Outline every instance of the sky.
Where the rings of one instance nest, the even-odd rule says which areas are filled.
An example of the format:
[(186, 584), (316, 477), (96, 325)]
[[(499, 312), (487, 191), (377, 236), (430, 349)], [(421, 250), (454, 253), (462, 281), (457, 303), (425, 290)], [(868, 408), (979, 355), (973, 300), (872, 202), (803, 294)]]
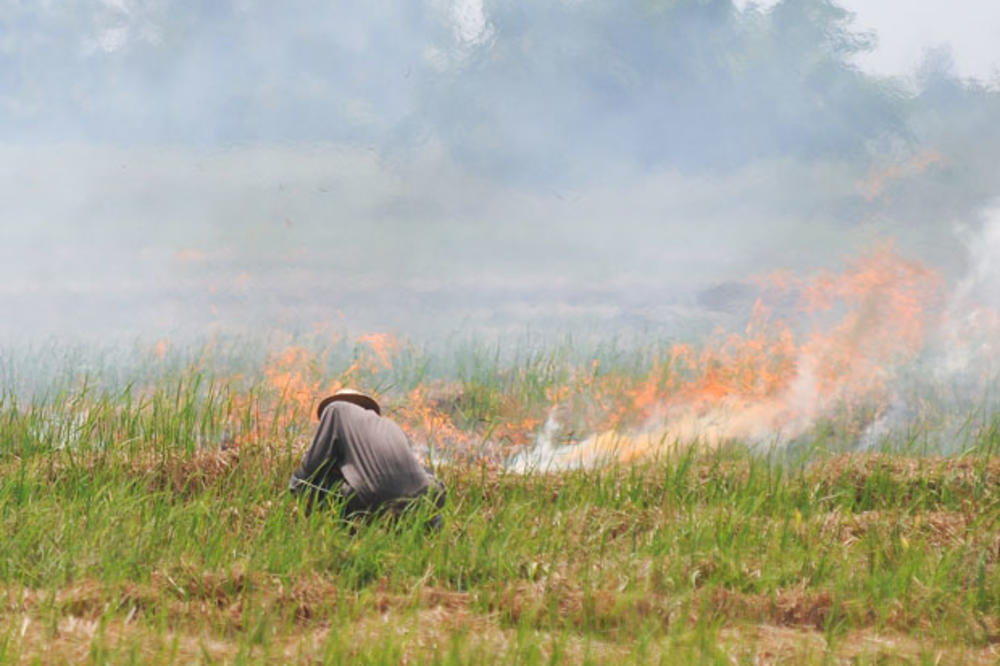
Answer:
[(181, 4), (160, 0), (81, 0), (66, 2), (0, 1), (0, 231), (0, 307), (17, 315), (0, 319), (0, 346), (40, 340), (157, 340), (331, 328), (352, 332), (386, 330), (417, 339), (450, 339), (465, 332), (496, 340), (539, 330), (678, 336), (706, 331), (745, 308), (754, 276), (782, 267), (804, 272), (830, 266), (887, 238), (957, 280), (983, 255), (969, 249), (992, 216), (1000, 184), (995, 168), (1000, 97), (993, 73), (1000, 60), (1000, 5), (957, 0), (948, 3), (802, 0), (735, 6), (728, 0), (538, 0), (425, 0), (413, 3), (225, 0)]
[[(926, 50), (943, 48), (950, 52), (956, 72), (963, 77), (974, 77), (984, 81), (995, 81), (1000, 73), (1000, 3), (984, 0), (843, 0), (840, 5), (855, 14), (857, 26), (877, 34), (877, 45), (874, 50), (858, 57), (855, 61), (867, 71), (890, 76), (908, 76), (913, 74), (922, 60)], [(759, 7), (772, 7), (775, 1), (756, 2)], [(743, 8), (749, 3), (744, 1), (736, 3)]]
[(995, 82), (1000, 78), (1000, 3), (983, 0), (973, 0), (900, 2), (896, 0), (846, 0), (844, 6), (855, 13), (859, 26), (876, 31), (879, 45), (872, 53), (858, 59), (859, 64), (871, 71), (891, 75), (906, 75), (913, 71), (915, 63), (920, 63), (926, 49), (943, 48), (949, 51), (957, 73), (965, 77), (974, 77), (984, 81)]

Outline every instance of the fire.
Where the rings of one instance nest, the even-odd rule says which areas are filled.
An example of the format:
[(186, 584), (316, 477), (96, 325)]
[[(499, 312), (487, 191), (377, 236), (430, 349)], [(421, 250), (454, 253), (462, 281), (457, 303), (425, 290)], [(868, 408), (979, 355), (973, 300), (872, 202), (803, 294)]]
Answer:
[(274, 356), (264, 369), (264, 374), (269, 385), (276, 390), (282, 401), (288, 402), (307, 413), (311, 405), (317, 401), (322, 390), (322, 381), (317, 372), (318, 359), (305, 347), (294, 346), (286, 349)]
[(362, 335), (358, 338), (358, 342), (369, 347), (371, 351), (375, 356), (382, 369), (386, 370), (392, 367), (392, 357), (396, 355), (400, 350), (402, 345), (399, 339), (387, 333), (371, 333)]
[[(328, 377), (328, 348), (316, 352), (304, 346), (290, 346), (271, 356), (263, 371), (268, 387), (276, 393), (282, 402), (289, 403), (298, 411), (304, 413), (313, 413), (319, 400), (341, 388), (362, 386), (371, 382), (371, 378), (392, 368), (394, 355), (402, 348), (402, 343), (390, 334), (382, 333), (373, 333), (359, 336), (352, 363), (334, 377)], [(335, 336), (333, 343), (340, 342)]]
[(646, 380), (623, 392), (625, 400), (613, 413), (640, 415), (643, 425), (623, 432), (619, 422), (577, 444), (556, 448), (547, 440), (539, 450), (516, 457), (514, 467), (573, 467), (611, 460), (626, 462), (695, 444), (711, 448), (731, 440), (762, 444), (786, 442), (802, 434), (820, 418), (840, 408), (849, 410), (886, 399), (894, 370), (914, 359), (924, 346), (928, 329), (940, 303), (942, 281), (935, 272), (902, 257), (888, 244), (848, 263), (841, 274), (820, 273), (801, 281), (782, 276), (774, 291), (797, 295), (796, 322), (777, 317), (763, 298), (756, 303), (748, 325), (741, 334), (721, 335), (700, 350), (688, 345), (673, 345), (667, 358), (671, 370), (666, 380), (656, 364)]
[(883, 195), (888, 187), (894, 182), (922, 173), (932, 166), (942, 164), (945, 160), (941, 153), (934, 151), (927, 151), (899, 164), (894, 164), (872, 170), (865, 179), (857, 183), (858, 190), (867, 201), (871, 202)]
[[(891, 245), (882, 245), (845, 264), (841, 272), (821, 272), (802, 278), (783, 271), (760, 279), (761, 293), (743, 330), (735, 333), (717, 333), (702, 345), (676, 344), (649, 352), (639, 363), (607, 370), (595, 359), (537, 393), (526, 392), (513, 380), (510, 388), (468, 387), (459, 382), (438, 381), (401, 387), (393, 371), (403, 353), (420, 353), (390, 334), (374, 332), (359, 336), (346, 347), (354, 351), (346, 366), (331, 367), (329, 344), (291, 346), (273, 353), (263, 370), (266, 390), (255, 400), (256, 437), (314, 419), (318, 400), (343, 386), (372, 391), (421, 451), (437, 450), (453, 460), (499, 461), (519, 451), (508, 463), (515, 469), (535, 466), (576, 467), (612, 460), (627, 462), (692, 446), (711, 448), (733, 440), (760, 445), (785, 443), (803, 434), (823, 418), (846, 414), (851, 422), (874, 418), (872, 406), (889, 404), (897, 372), (920, 355), (942, 312), (942, 281), (936, 272), (901, 256)], [(344, 350), (344, 339), (333, 340)]]
[(445, 443), (453, 447), (467, 448), (473, 439), (471, 433), (465, 432), (456, 425), (452, 417), (438, 406), (437, 401), (430, 397), (426, 388), (418, 386), (408, 393), (404, 402), (400, 408), (397, 417), (411, 438), (418, 443), (426, 444), (430, 442)]

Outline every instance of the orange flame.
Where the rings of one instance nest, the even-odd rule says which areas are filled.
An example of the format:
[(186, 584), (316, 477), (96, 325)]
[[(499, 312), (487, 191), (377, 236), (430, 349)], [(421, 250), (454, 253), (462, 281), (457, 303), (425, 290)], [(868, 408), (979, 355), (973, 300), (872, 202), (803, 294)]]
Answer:
[(311, 405), (315, 403), (321, 390), (321, 381), (317, 376), (316, 360), (308, 349), (300, 346), (294, 346), (288, 348), (273, 358), (264, 368), (264, 374), (269, 385), (276, 389), (282, 401), (288, 401), (303, 411), (308, 412)]
[[(695, 444), (709, 448), (734, 439), (752, 443), (784, 442), (801, 435), (820, 419), (842, 410), (864, 416), (871, 405), (887, 403), (895, 371), (920, 354), (939, 309), (942, 282), (936, 273), (899, 255), (891, 245), (883, 245), (846, 264), (841, 273), (823, 272), (801, 279), (783, 271), (763, 280), (763, 295), (754, 305), (747, 326), (737, 334), (717, 333), (702, 346), (672, 344), (629, 372), (621, 368), (605, 370), (596, 359), (577, 369), (566, 382), (544, 386), (543, 399), (531, 398), (515, 384), (488, 394), (488, 409), (460, 383), (422, 385), (377, 397), (419, 447), (450, 449), (455, 459), (497, 460), (513, 451), (529, 451), (546, 411), (572, 417), (573, 431), (557, 433), (566, 441), (578, 443), (559, 446), (549, 443), (545, 455), (556, 467), (594, 464), (609, 458), (625, 462)], [(294, 345), (272, 355), (263, 370), (267, 394), (255, 407), (256, 429), (267, 432), (312, 418), (319, 399), (343, 386), (368, 390), (393, 383), (386, 377), (408, 346), (387, 333), (369, 333), (356, 338), (353, 358), (347, 367), (330, 377), (327, 352)], [(546, 424), (540, 440), (555, 432)], [(579, 440), (575, 433), (597, 433)]]
[(386, 333), (371, 333), (362, 335), (358, 338), (358, 342), (367, 345), (375, 355), (382, 369), (386, 370), (392, 368), (392, 363), (391, 358), (399, 352), (402, 346), (401, 342), (395, 337)]
[[(254, 418), (254, 432), (242, 434), (241, 439), (264, 439), (267, 433), (274, 433), (301, 423), (302, 419), (316, 419), (315, 408), (321, 399), (341, 388), (348, 387), (366, 389), (376, 383), (378, 374), (392, 368), (392, 356), (403, 347), (398, 340), (387, 334), (374, 333), (359, 337), (353, 360), (347, 367), (332, 377), (328, 376), (329, 348), (314, 349), (301, 345), (293, 345), (271, 354), (262, 370), (264, 391), (258, 396), (238, 394), (234, 396), (234, 407), (239, 414), (252, 407)], [(332, 340), (337, 343), (340, 339), (335, 335)]]
[(443, 443), (451, 445), (467, 445), (471, 440), (471, 434), (463, 431), (456, 426), (451, 416), (439, 408), (436, 401), (430, 398), (426, 388), (418, 387), (409, 392), (405, 402), (400, 409), (398, 416), (403, 426), (414, 440), (420, 443)]
[(886, 190), (892, 183), (924, 172), (930, 167), (945, 162), (942, 154), (936, 151), (927, 151), (899, 164), (895, 164), (872, 170), (865, 179), (857, 183), (858, 190), (867, 201), (871, 202), (883, 195)]
[(674, 345), (669, 352), (671, 375), (665, 382), (656, 364), (647, 379), (624, 393), (626, 400), (614, 413), (639, 413), (647, 425), (628, 434), (613, 426), (575, 445), (545, 452), (548, 459), (537, 462), (558, 467), (585, 465), (608, 459), (628, 461), (696, 442), (711, 448), (731, 439), (751, 442), (786, 441), (797, 436), (838, 406), (851, 407), (884, 398), (894, 369), (916, 357), (924, 345), (928, 324), (939, 302), (941, 282), (937, 274), (915, 262), (904, 260), (887, 244), (848, 264), (842, 275), (822, 273), (802, 282), (783, 277), (779, 288), (798, 291), (801, 311), (814, 319), (804, 334), (797, 336), (792, 326), (774, 317), (770, 308), (760, 299), (743, 334), (722, 336), (699, 351), (688, 345)]

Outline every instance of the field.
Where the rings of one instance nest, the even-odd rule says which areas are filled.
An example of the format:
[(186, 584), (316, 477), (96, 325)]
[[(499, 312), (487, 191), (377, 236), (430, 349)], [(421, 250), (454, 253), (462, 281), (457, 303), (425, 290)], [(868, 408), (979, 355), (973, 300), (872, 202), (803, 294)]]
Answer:
[[(625, 459), (595, 459), (577, 469), (516, 473), (503, 464), (513, 452), (528, 450), (558, 412), (557, 447), (606, 429), (627, 434), (647, 421), (651, 386), (662, 400), (700, 385), (704, 373), (681, 367), (677, 350), (661, 344), (626, 352), (612, 345), (581, 352), (567, 344), (513, 353), (470, 346), (441, 357), (382, 335), (245, 354), (241, 359), (211, 346), (192, 353), (163, 342), (121, 361), (67, 356), (45, 367), (28, 355), (6, 355), (0, 421), (0, 663), (64, 662), (597, 663), (994, 663), (1000, 654), (1000, 467), (998, 423), (988, 411), (971, 414), (952, 455), (942, 457), (914, 432), (860, 454), (855, 443), (880, 410), (843, 404), (779, 447), (733, 439), (679, 444)], [(284, 489), (315, 424), (316, 398), (344, 383), (376, 392), (450, 488), (444, 528), (427, 533), (420, 515), (395, 523), (347, 524), (328, 512), (307, 513)]]

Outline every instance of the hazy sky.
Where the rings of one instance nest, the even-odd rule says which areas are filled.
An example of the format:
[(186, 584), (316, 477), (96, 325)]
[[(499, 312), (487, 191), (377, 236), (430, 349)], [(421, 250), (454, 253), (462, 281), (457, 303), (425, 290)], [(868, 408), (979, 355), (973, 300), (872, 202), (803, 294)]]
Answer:
[(990, 81), (998, 80), (1000, 64), (1000, 3), (993, 0), (844, 0), (843, 5), (856, 13), (859, 26), (877, 31), (879, 46), (872, 54), (860, 57), (858, 61), (873, 71), (889, 74), (908, 74), (927, 48), (944, 47), (951, 52), (956, 70), (960, 75)]
[[(1000, 66), (1000, 3), (993, 0), (842, 0), (838, 4), (855, 13), (857, 27), (877, 33), (878, 45), (873, 52), (859, 56), (856, 61), (869, 71), (890, 75), (910, 75), (921, 61), (926, 49), (945, 47), (951, 52), (956, 72), (963, 76), (992, 81), (997, 79)], [(775, 0), (754, 3), (762, 8), (775, 5)], [(748, 0), (738, 0), (737, 5), (746, 7)]]

